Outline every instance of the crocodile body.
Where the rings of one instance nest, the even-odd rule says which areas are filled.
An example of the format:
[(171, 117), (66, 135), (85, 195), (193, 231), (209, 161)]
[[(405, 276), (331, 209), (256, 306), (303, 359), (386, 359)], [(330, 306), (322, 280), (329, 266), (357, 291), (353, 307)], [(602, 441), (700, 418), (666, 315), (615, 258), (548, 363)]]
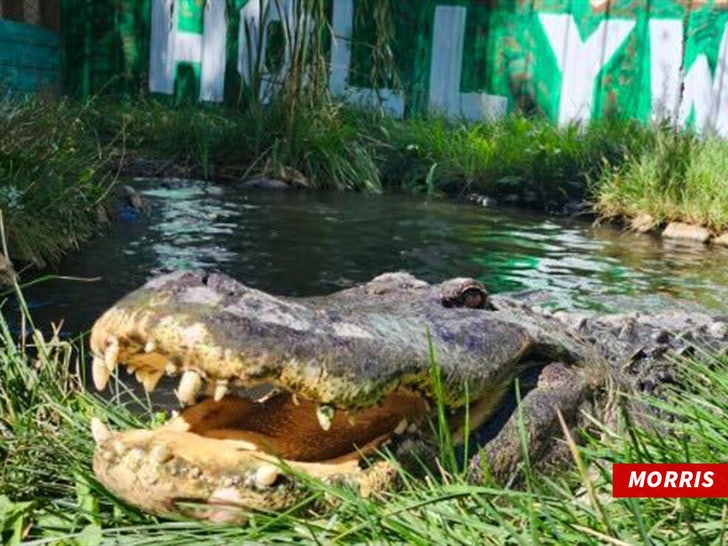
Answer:
[(450, 431), (456, 443), (468, 437), (479, 446), (493, 476), (506, 478), (517, 469), (522, 449), (512, 412), (506, 410), (516, 383), (523, 390), (522, 405), (527, 418), (529, 447), (537, 458), (548, 459), (561, 430), (556, 409), (569, 424), (577, 423), (580, 408), (594, 404), (605, 385), (615, 381), (638, 388), (669, 379), (668, 357), (701, 340), (720, 351), (726, 342), (726, 323), (706, 315), (674, 313), (648, 316), (553, 314), (508, 296), (489, 296), (477, 280), (458, 278), (433, 286), (404, 273), (386, 274), (360, 286), (323, 297), (285, 299), (252, 289), (224, 275), (185, 271), (157, 278), (122, 299), (97, 321), (91, 335), (94, 384), (102, 390), (119, 363), (126, 365), (151, 392), (163, 375), (181, 376), (177, 394), (185, 410), (157, 429), (113, 432), (98, 421), (93, 425), (97, 448), (93, 467), (100, 481), (114, 493), (142, 509), (165, 516), (181, 515), (215, 521), (238, 521), (250, 510), (278, 510), (290, 507), (305, 494), (294, 472), (351, 484), (363, 494), (391, 485), (396, 475), (392, 460), (363, 457), (388, 444), (398, 457), (435, 458), (428, 422), (438, 403), (445, 405)]

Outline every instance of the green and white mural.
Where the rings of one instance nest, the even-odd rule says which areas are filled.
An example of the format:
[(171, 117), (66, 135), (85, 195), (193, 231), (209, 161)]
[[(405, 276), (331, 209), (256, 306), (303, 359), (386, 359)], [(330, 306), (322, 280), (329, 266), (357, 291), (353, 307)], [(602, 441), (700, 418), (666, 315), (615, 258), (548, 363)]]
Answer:
[[(728, 3), (723, 0), (497, 0), (389, 2), (394, 29), (392, 49), (400, 85), (373, 85), (367, 68), (372, 49), (365, 44), (372, 34), (365, 17), (357, 17), (357, 10), (366, 9), (366, 0), (330, 0), (329, 7), (331, 28), (329, 88), (333, 93), (360, 104), (382, 106), (394, 117), (432, 112), (473, 120), (496, 117), (515, 110), (544, 115), (558, 123), (581, 122), (613, 116), (641, 119), (665, 118), (728, 136)], [(290, 28), (302, 22), (294, 0), (147, 0), (143, 2), (108, 2), (109, 9), (135, 11), (135, 25), (121, 29), (122, 60), (126, 50), (148, 51), (148, 66), (142, 67), (137, 59), (134, 78), (151, 92), (169, 95), (180, 93), (181, 78), (194, 81), (183, 87), (201, 101), (233, 100), (251, 76), (249, 66), (261, 52), (252, 47), (282, 21)], [(287, 48), (283, 47), (284, 59), (266, 74), (273, 87), (285, 75)], [(123, 12), (109, 20), (128, 21)], [(68, 70), (90, 70), (70, 63)]]

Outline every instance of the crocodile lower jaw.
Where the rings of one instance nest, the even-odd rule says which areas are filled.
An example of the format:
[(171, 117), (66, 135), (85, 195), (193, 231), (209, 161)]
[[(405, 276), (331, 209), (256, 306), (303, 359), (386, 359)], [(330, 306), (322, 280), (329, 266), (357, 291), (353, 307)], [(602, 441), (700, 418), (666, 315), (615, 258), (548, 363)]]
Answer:
[(320, 480), (352, 484), (364, 495), (371, 489), (387, 486), (374, 482), (394, 479), (394, 469), (390, 463), (363, 464), (364, 459), (393, 437), (415, 429), (428, 413), (428, 404), (422, 396), (399, 389), (389, 394), (378, 405), (352, 411), (320, 404), (276, 389), (257, 399), (247, 398), (232, 389), (217, 400), (198, 391), (193, 402), (162, 426), (149, 430), (112, 431), (96, 419), (91, 429), (96, 443), (94, 470), (99, 481), (113, 493), (132, 505), (162, 516), (184, 516), (218, 522), (240, 521), (252, 510), (282, 510), (299, 501), (304, 490), (294, 475), (301, 473)]

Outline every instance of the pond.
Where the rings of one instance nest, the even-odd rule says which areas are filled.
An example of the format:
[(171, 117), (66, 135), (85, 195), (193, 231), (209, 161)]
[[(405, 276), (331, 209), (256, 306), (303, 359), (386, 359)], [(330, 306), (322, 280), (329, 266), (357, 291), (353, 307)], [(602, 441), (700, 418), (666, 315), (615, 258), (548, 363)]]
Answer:
[(728, 250), (660, 240), (650, 236), (625, 233), (611, 227), (595, 227), (586, 220), (558, 218), (519, 210), (508, 210), (400, 195), (371, 195), (348, 193), (249, 191), (192, 181), (156, 181), (137, 181), (135, 185), (151, 210), (142, 218), (122, 209), (108, 233), (95, 239), (57, 268), (58, 275), (100, 279), (93, 282), (51, 279), (28, 288), (25, 292), (37, 325), (63, 320), (65, 333), (79, 333), (117, 299), (155, 275), (182, 268), (203, 268), (222, 271), (249, 285), (278, 294), (303, 296), (331, 292), (357, 284), (385, 271), (406, 270), (432, 283), (453, 276), (478, 277), (492, 292), (540, 288), (551, 308), (612, 310), (706, 309), (715, 312), (728, 311)]

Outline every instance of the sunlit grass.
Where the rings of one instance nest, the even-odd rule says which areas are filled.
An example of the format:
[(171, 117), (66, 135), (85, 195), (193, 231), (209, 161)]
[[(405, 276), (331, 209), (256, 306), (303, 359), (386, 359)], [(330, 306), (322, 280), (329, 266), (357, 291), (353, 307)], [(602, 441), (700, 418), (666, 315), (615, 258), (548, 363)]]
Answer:
[(317, 189), (378, 192), (387, 189), (434, 195), (466, 195), (473, 192), (510, 204), (527, 205), (558, 213), (591, 201), (596, 211), (604, 217), (632, 217), (646, 212), (659, 222), (679, 220), (705, 225), (718, 232), (728, 225), (728, 143), (714, 138), (701, 139), (659, 127), (646, 127), (630, 121), (600, 121), (585, 127), (556, 127), (547, 120), (512, 116), (500, 121), (465, 123), (438, 118), (394, 120), (374, 110), (363, 111), (342, 104), (323, 93), (290, 107), (288, 98), (275, 99), (267, 103), (234, 106), (186, 104), (176, 106), (152, 99), (129, 102), (100, 98), (81, 104), (65, 101), (54, 103), (33, 99), (0, 101), (0, 206), (4, 214), (11, 255), (16, 265), (53, 263), (95, 233), (106, 219), (113, 183), (122, 167), (141, 159), (157, 159), (157, 164), (178, 167), (192, 176), (233, 184), (261, 175)]
[(137, 157), (167, 160), (172, 164), (187, 167), (204, 178), (230, 183), (262, 175), (285, 180), (287, 171), (294, 169), (302, 174), (308, 187), (315, 189), (380, 191), (381, 187), (375, 159), (363, 133), (361, 118), (348, 108), (322, 97), (315, 105), (300, 106), (291, 115), (284, 101), (272, 103), (260, 108), (179, 106), (175, 107), (148, 100), (131, 104), (105, 103), (96, 110), (97, 128), (107, 138), (123, 133), (124, 148), (117, 149), (117, 158), (127, 161)]
[(375, 110), (358, 110), (323, 96), (314, 103), (298, 106), (291, 119), (284, 100), (256, 108), (169, 106), (150, 101), (100, 107), (97, 127), (107, 138), (124, 131), (127, 157), (156, 157), (194, 166), (214, 178), (228, 182), (259, 175), (282, 178), (289, 167), (301, 172), (311, 188), (379, 191), (383, 186), (418, 193), (458, 195), (472, 191), (496, 197), (515, 197), (517, 202), (540, 205), (563, 202), (571, 198), (582, 198), (587, 190), (587, 179), (598, 175), (606, 164), (616, 164), (627, 155), (648, 147), (654, 138), (652, 130), (630, 121), (598, 122), (584, 129), (577, 126), (556, 127), (547, 120), (512, 116), (500, 121), (465, 123), (438, 118), (394, 120)]
[(56, 261), (67, 251), (76, 247), (96, 231), (100, 218), (106, 216), (101, 209), (115, 174), (108, 167), (108, 143), (102, 143), (95, 138), (94, 128), (88, 124), (88, 112), (85, 106), (67, 101), (54, 102), (35, 98), (13, 98), (7, 97), (0, 99), (0, 208), (4, 213), (6, 230), (11, 253), (17, 264), (32, 263), (39, 265)]
[[(389, 184), (417, 191), (437, 190), (449, 194), (473, 191), (496, 197), (515, 196), (521, 202), (541, 205), (585, 196), (587, 178), (601, 171), (605, 163), (618, 161), (626, 153), (642, 150), (652, 139), (650, 130), (628, 120), (597, 122), (583, 128), (573, 125), (558, 128), (546, 119), (529, 119), (515, 115), (500, 121), (463, 124), (442, 119), (417, 119), (387, 122), (387, 140), (391, 151), (383, 167), (384, 177)], [(426, 182), (427, 176), (434, 165), (434, 181), (430, 188)]]
[(640, 214), (650, 214), (658, 224), (673, 221), (681, 221), (705, 226), (717, 232), (728, 227), (728, 142), (711, 136), (700, 138), (690, 133), (657, 132), (654, 144), (636, 153), (628, 154), (622, 162), (604, 170), (594, 183), (594, 192), (597, 211), (607, 217), (634, 217)]
[(657, 419), (626, 414), (609, 426), (596, 421), (575, 452), (579, 462), (557, 472), (540, 473), (524, 465), (521, 489), (505, 488), (494, 483), (470, 483), (468, 469), (440, 426), (440, 469), (418, 477), (401, 470), (399, 489), (363, 498), (349, 488), (309, 481), (310, 497), (294, 510), (279, 514), (253, 514), (248, 525), (216, 527), (195, 522), (161, 521), (120, 503), (95, 482), (91, 467), (93, 446), (89, 422), (95, 415), (116, 428), (147, 425), (159, 419), (146, 400), (137, 399), (118, 382), (118, 391), (107, 401), (84, 389), (82, 380), (83, 340), (68, 342), (36, 331), (25, 308), (24, 333), (18, 340), (11, 332), (5, 317), (0, 321), (0, 475), (0, 531), (4, 543), (53, 544), (229, 544), (247, 541), (271, 544), (288, 543), (536, 544), (629, 544), (640, 543), (665, 544), (724, 543), (728, 509), (723, 499), (612, 499), (611, 494), (611, 463), (616, 462), (723, 462), (728, 451), (728, 376), (725, 361), (701, 354), (694, 361), (679, 363), (682, 388), (664, 399), (650, 401)]

